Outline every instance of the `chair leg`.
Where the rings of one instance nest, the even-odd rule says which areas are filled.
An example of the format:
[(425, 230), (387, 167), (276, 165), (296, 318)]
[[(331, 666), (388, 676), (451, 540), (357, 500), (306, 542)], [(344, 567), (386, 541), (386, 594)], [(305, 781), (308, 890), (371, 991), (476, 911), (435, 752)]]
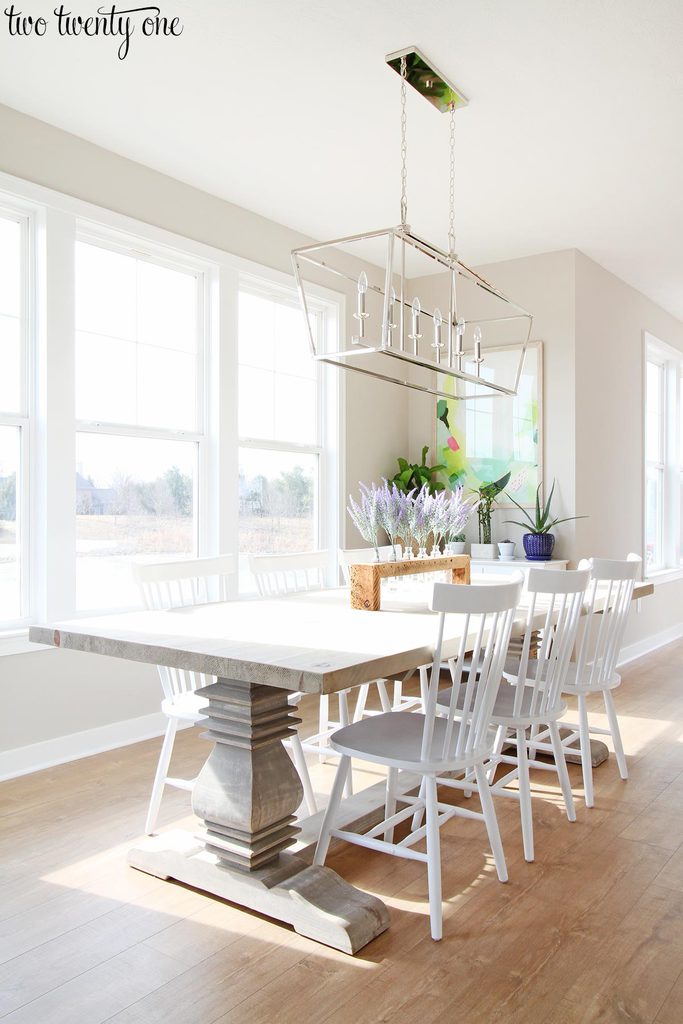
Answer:
[(533, 822), (528, 761), (527, 754), (527, 741), (525, 728), (516, 728), (517, 748), (518, 779), (520, 798), (520, 811), (524, 853), (525, 859), (531, 863), (534, 859)]
[(609, 690), (603, 690), (603, 696), (610, 730), (615, 749), (615, 753), (621, 778), (624, 780), (628, 779), (628, 770), (623, 747), (618, 721), (611, 691)]
[(301, 780), (303, 786), (305, 803), (309, 814), (315, 814), (318, 809), (307, 764), (299, 735), (296, 732), (291, 735), (291, 749), (295, 766)]
[(503, 725), (497, 727), (493, 751), (491, 764), (487, 772), (489, 784), (493, 783), (497, 766), (497, 757), (501, 754), (507, 732), (507, 728)]
[[(385, 818), (389, 818), (396, 813), (396, 788), (398, 773), (398, 768), (389, 767), (387, 774), (385, 808)], [(385, 830), (383, 839), (387, 842), (393, 842), (394, 827), (393, 826)]]
[(437, 793), (437, 783), (435, 777), (425, 777), (426, 817), (426, 834), (429, 900), (430, 912), (431, 936), (433, 940), (440, 940), (442, 936), (442, 901), (441, 878), (440, 841), (439, 831)]
[(168, 770), (172, 753), (178, 722), (177, 718), (169, 718), (156, 770), (145, 826), (145, 832), (148, 836), (153, 834), (155, 828), (166, 779), (168, 775)]
[(353, 716), (353, 721), (354, 723), (362, 720), (365, 710), (367, 700), (369, 693), (369, 688), (370, 684), (366, 683), (359, 687), (359, 692)]
[(508, 881), (508, 876), (504, 852), (498, 826), (494, 805), (485, 771), (481, 765), (477, 765), (475, 771), (484, 819), (499, 880), (504, 883)]
[(403, 680), (395, 680), (393, 686), (393, 709), (395, 710), (399, 709), (402, 700), (403, 692), (402, 688), (403, 686)]
[[(320, 744), (327, 743), (325, 736), (329, 730), (329, 695), (321, 695), (319, 701), (319, 725), (318, 732), (321, 738)], [(322, 751), (318, 755), (320, 763), (324, 763), (329, 760), (329, 756), (326, 752)]]
[[(423, 806), (418, 805), (413, 815), (411, 825), (411, 831), (415, 831), (421, 827), (424, 813), (424, 806)], [(425, 797), (425, 779), (423, 776), (419, 791), (418, 798), (422, 803), (424, 805)]]
[(390, 713), (392, 710), (391, 700), (389, 699), (385, 680), (377, 680), (376, 683), (381, 704), (382, 710), (385, 713)]
[[(340, 724), (342, 728), (348, 726), (350, 722), (348, 703), (348, 691), (339, 691), (338, 696)], [(352, 773), (350, 770), (347, 775), (345, 793), (347, 797), (353, 796), (353, 788)]]
[(564, 751), (562, 744), (558, 726), (556, 720), (548, 724), (558, 776), (564, 799), (568, 820), (572, 822), (576, 820), (576, 811)]
[(530, 738), (528, 754), (529, 760), (535, 760), (537, 752), (537, 749), (533, 742), (539, 731), (539, 725), (532, 725), (530, 731)]
[(581, 755), (585, 802), (587, 807), (592, 807), (594, 802), (592, 768), (592, 759), (589, 727), (585, 694), (579, 694), (578, 699), (580, 742)]
[(332, 831), (342, 798), (347, 775), (350, 767), (350, 758), (342, 755), (337, 770), (328, 805), (325, 812), (318, 841), (313, 860), (313, 864), (323, 865), (328, 852)]

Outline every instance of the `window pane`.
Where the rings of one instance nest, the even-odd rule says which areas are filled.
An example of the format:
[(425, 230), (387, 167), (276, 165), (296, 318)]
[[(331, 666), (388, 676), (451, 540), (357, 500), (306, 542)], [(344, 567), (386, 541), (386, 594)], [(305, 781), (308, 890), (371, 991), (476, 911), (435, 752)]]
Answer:
[(76, 277), (76, 412), (79, 419), (181, 430), (197, 430), (196, 388), (198, 351), (198, 282), (195, 274), (167, 268), (124, 254), (116, 253), (82, 241), (77, 244)]
[(287, 453), (258, 449), (241, 448), (239, 467), (239, 521), (240, 589), (244, 592), (255, 592), (255, 586), (249, 575), (247, 553), (276, 553), (309, 551), (318, 548), (317, 504), (316, 497), (318, 490), (318, 456), (310, 454)]
[(24, 405), (21, 392), (21, 337), (23, 253), (21, 223), (0, 216), (0, 411), (8, 413), (21, 413)]
[(21, 274), (22, 256), (21, 223), (0, 216), (0, 314), (17, 318), (21, 316)]
[(650, 568), (657, 568), (663, 566), (662, 537), (662, 526), (663, 514), (662, 499), (663, 471), (655, 467), (647, 467), (646, 484), (646, 565)]
[(646, 385), (646, 460), (650, 462), (659, 462), (663, 461), (662, 444), (662, 430), (661, 426), (662, 412), (661, 404), (662, 392), (662, 366), (651, 362), (647, 362)]
[(0, 411), (7, 413), (18, 413), (22, 411), (21, 390), (21, 352), (20, 331), (21, 327), (19, 318), (0, 315)]
[(20, 429), (14, 427), (0, 426), (0, 623), (17, 619), (21, 616), (20, 581), (20, 568), (17, 521), (17, 491), (19, 476), (20, 454)]
[(241, 292), (239, 303), (239, 347), (240, 379), (239, 430), (242, 437), (288, 441), (299, 444), (318, 444), (317, 412), (318, 366), (310, 355), (305, 327), (300, 309), (294, 302)]
[(135, 556), (148, 556), (152, 560), (193, 554), (195, 550), (195, 526), (194, 489), (197, 461), (197, 444), (188, 442), (81, 433), (77, 435), (76, 514), (77, 520), (77, 606), (82, 610), (129, 607), (141, 604), (130, 571), (130, 559)]

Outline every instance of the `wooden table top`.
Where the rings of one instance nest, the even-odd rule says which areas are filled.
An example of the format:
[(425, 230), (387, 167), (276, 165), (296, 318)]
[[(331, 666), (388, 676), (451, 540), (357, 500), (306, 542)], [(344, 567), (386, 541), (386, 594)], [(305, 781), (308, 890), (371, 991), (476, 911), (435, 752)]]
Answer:
[[(428, 607), (429, 586), (403, 593), (400, 589), (383, 594), (381, 612), (351, 610), (348, 588), (299, 593), (275, 599), (238, 601), (159, 611), (144, 611), (77, 619), (51, 625), (31, 626), (29, 636), (32, 642), (135, 661), (172, 666), (206, 674), (311, 693), (330, 693), (378, 678), (396, 678), (432, 659), (437, 630), (436, 618)], [(461, 636), (461, 617), (446, 616), (443, 656), (456, 655)], [(652, 584), (636, 584), (634, 599), (653, 593)], [(521, 604), (514, 628), (518, 634), (526, 623), (526, 610)]]

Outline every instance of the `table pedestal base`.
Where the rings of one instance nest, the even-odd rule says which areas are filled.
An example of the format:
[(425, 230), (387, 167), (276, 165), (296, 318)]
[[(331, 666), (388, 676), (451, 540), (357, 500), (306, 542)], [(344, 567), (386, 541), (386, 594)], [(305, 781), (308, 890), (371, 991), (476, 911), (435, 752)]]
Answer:
[(183, 831), (173, 831), (151, 839), (129, 852), (128, 859), (131, 866), (163, 879), (173, 879), (291, 925), (297, 933), (347, 953), (354, 954), (389, 927), (389, 913), (382, 901), (351, 886), (329, 868), (309, 865), (294, 854), (283, 853), (266, 868), (247, 872), (229, 867), (215, 855), (207, 851), (202, 841)]

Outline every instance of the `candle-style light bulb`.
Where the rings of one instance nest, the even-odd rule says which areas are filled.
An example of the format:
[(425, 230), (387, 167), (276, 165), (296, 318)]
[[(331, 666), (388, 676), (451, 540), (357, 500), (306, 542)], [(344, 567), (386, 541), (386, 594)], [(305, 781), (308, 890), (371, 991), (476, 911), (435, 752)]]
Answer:
[(411, 307), (412, 313), (412, 332), (410, 336), (415, 342), (421, 337), (420, 328), (420, 322), (421, 306), (419, 298), (416, 296), (413, 300)]
[(474, 340), (474, 345), (475, 359), (481, 359), (481, 349), (482, 333), (480, 327), (475, 328), (473, 336)]
[(437, 351), (441, 349), (443, 345), (441, 335), (443, 322), (443, 318), (440, 310), (437, 306), (434, 310), (433, 315), (434, 335), (433, 346)]
[(456, 328), (456, 356), (462, 356), (463, 352), (463, 340), (465, 329), (465, 321), (461, 319), (457, 321)]
[(359, 316), (363, 316), (365, 313), (365, 298), (368, 288), (368, 281), (366, 273), (362, 271), (358, 279), (358, 312)]

